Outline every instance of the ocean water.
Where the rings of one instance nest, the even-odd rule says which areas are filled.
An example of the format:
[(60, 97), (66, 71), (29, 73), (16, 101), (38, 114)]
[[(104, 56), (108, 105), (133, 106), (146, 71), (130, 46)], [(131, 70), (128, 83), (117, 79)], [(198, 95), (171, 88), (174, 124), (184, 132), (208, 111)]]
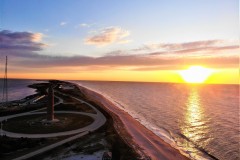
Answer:
[(187, 154), (193, 159), (209, 159), (232, 160), (240, 160), (240, 134), (239, 111), (239, 85), (199, 85), (179, 84), (157, 83), (114, 82), (74, 81), (78, 84), (101, 94), (134, 117), (157, 135), (173, 146), (178, 149), (183, 153)]
[[(8, 99), (9, 101), (21, 99), (26, 97), (27, 96), (35, 93), (35, 90), (31, 88), (27, 87), (29, 85), (37, 82), (38, 81), (30, 80), (14, 79), (8, 79)], [(2, 100), (3, 94), (2, 96), (3, 88), (3, 79), (0, 79), (0, 103)]]

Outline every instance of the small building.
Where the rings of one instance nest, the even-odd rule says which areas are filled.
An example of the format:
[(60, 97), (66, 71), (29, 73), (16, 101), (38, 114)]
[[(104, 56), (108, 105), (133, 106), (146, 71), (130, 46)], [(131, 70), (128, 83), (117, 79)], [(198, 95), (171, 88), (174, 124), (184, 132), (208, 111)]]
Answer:
[(112, 152), (104, 152), (103, 155), (102, 160), (112, 160)]

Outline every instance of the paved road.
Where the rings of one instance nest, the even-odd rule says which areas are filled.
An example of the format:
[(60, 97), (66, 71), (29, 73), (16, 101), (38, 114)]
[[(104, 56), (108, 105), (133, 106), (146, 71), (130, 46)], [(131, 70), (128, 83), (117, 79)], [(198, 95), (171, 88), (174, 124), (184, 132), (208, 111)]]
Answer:
[[(83, 112), (63, 111), (58, 111), (55, 113), (68, 113), (86, 115), (91, 117), (94, 118), (94, 122), (91, 124), (85, 127), (70, 131), (54, 133), (46, 134), (30, 134), (14, 133), (1, 130), (3, 133), (10, 137), (18, 137), (16, 138), (22, 137), (33, 138), (54, 137), (67, 135), (78, 134), (58, 142), (42, 148), (22, 156), (15, 159), (13, 160), (20, 160), (27, 159), (47, 151), (55, 148), (68, 142), (72, 141), (85, 135), (89, 133), (96, 130), (105, 124), (106, 120), (105, 116), (98, 110), (92, 105), (78, 98), (76, 98), (70, 95), (64, 94), (63, 94), (71, 97), (78, 101), (87, 105), (93, 109), (96, 113), (96, 114), (89, 113)], [(45, 112), (35, 112), (45, 109), (45, 107), (40, 109), (24, 113), (22, 113), (14, 115), (2, 117), (0, 117), (0, 121), (7, 119), (26, 115), (47, 113)], [(60, 97), (56, 97), (60, 99), (59, 103), (54, 104), (57, 105), (64, 102), (63, 101)]]
[(22, 156), (15, 159), (12, 160), (22, 160), (27, 159), (40, 154), (52, 149), (53, 149), (66, 143), (72, 141), (85, 135), (89, 133), (87, 132), (82, 132), (84, 133), (79, 134), (63, 140), (59, 142), (52, 144), (46, 147), (44, 147), (40, 149), (27, 154)]
[[(71, 96), (73, 98), (81, 103), (84, 103), (93, 109), (96, 113), (97, 114), (88, 113), (84, 112), (68, 111), (55, 111), (55, 113), (67, 113), (83, 115), (89, 116), (93, 118), (94, 120), (95, 121), (91, 124), (85, 127), (74, 130), (62, 132), (53, 133), (43, 134), (27, 134), (10, 132), (3, 130), (0, 129), (0, 132), (4, 135), (8, 136), (9, 137), (19, 138), (23, 137), (30, 138), (42, 138), (55, 137), (62, 136), (71, 135), (87, 131), (93, 131), (97, 129), (103, 125), (106, 121), (106, 119), (104, 115), (92, 105), (82, 100)], [(46, 108), (42, 108), (40, 109), (24, 113), (17, 114), (3, 117), (0, 118), (0, 121), (6, 119), (10, 119), (16, 117), (24, 116), (28, 115), (43, 114), (47, 112), (35, 112)], [(62, 103), (63, 101), (60, 97), (56, 97), (60, 99), (58, 103), (54, 104), (56, 105)]]
[[(9, 137), (19, 138), (23, 137), (30, 138), (46, 138), (55, 137), (71, 135), (87, 131), (93, 131), (100, 127), (101, 126), (105, 123), (105, 117), (100, 114), (94, 114), (82, 112), (66, 111), (55, 111), (55, 113), (65, 113), (74, 114), (85, 115), (93, 118), (94, 120), (94, 122), (89, 125), (85, 127), (74, 130), (61, 132), (54, 133), (40, 134), (33, 134), (15, 133), (2, 130), (2, 132), (3, 134), (8, 136)], [(44, 114), (47, 112), (34, 112), (36, 113), (30, 113), (24, 115), (35, 115), (40, 114)], [(17, 115), (16, 117), (18, 117)]]
[[(38, 109), (26, 112), (12, 115), (0, 117), (0, 121), (6, 120), (12, 118), (26, 115), (30, 115), (28, 114), (31, 113), (39, 111), (46, 109), (46, 107), (44, 107), (39, 109)], [(63, 103), (63, 99), (59, 98), (61, 97), (56, 96), (55, 97), (59, 99), (59, 101), (53, 105), (55, 106), (60, 105), (58, 104)]]

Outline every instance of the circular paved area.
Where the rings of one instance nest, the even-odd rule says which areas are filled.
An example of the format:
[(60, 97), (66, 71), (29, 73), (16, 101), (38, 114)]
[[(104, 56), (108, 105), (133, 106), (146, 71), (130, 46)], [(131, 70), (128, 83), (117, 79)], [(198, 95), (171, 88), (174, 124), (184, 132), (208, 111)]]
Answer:
[(94, 116), (95, 115), (83, 115), (82, 113), (74, 112), (63, 112), (55, 111), (55, 116), (59, 121), (54, 122), (50, 122), (46, 121), (46, 112), (41, 112), (29, 113), (23, 116), (21, 115), (13, 117), (7, 120), (7, 121), (3, 126), (3, 130), (9, 132), (19, 133), (26, 134), (36, 134), (40, 135), (54, 133), (59, 133), (69, 131), (77, 130), (77, 129), (86, 127), (90, 125), (95, 121)]
[[(90, 104), (82, 100), (71, 96), (73, 98), (77, 100), (81, 103), (84, 103), (96, 111), (96, 114), (88, 113), (84, 112), (68, 111), (55, 111), (55, 113), (61, 113), (76, 114), (88, 116), (94, 119), (93, 123), (92, 123), (89, 125), (82, 128), (77, 129), (69, 131), (60, 132), (43, 134), (30, 134), (18, 133), (10, 132), (0, 129), (0, 133), (7, 136), (12, 137), (19, 138), (23, 137), (32, 138), (43, 138), (54, 137), (63, 136), (72, 135), (84, 132), (90, 132), (95, 130), (101, 126), (106, 122), (106, 119), (104, 115), (93, 106)], [(40, 110), (42, 109), (40, 109), (33, 111), (9, 116), (1, 117), (0, 116), (0, 121), (2, 121), (4, 120), (27, 115), (42, 114), (46, 114), (46, 112), (35, 112)], [(60, 101), (58, 104), (63, 102), (62, 98), (56, 97), (60, 99)]]

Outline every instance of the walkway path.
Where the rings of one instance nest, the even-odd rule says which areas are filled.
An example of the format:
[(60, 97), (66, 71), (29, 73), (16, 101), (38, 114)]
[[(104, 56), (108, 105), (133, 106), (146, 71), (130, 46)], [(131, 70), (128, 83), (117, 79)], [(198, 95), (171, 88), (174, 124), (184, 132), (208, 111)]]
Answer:
[[(0, 121), (8, 120), (8, 119), (21, 116), (29, 115), (29, 113), (31, 113), (39, 111), (46, 109), (46, 107), (44, 107), (39, 109), (38, 109), (26, 112), (12, 115), (0, 117)], [(60, 105), (58, 104), (63, 103), (63, 99), (57, 96), (54, 96), (60, 100), (56, 103), (55, 102), (54, 106)]]
[[(67, 95), (73, 98), (81, 103), (84, 103), (93, 109), (96, 113), (97, 114), (88, 113), (84, 112), (68, 111), (55, 111), (55, 113), (67, 113), (84, 115), (92, 117), (94, 120), (95, 121), (91, 124), (85, 127), (74, 130), (62, 132), (53, 133), (45, 134), (27, 134), (10, 132), (3, 130), (0, 129), (0, 132), (4, 135), (8, 136), (9, 137), (19, 138), (23, 137), (30, 138), (42, 138), (55, 137), (62, 136), (71, 135), (87, 131), (93, 131), (97, 129), (103, 125), (106, 121), (106, 119), (104, 115), (92, 105), (80, 99)], [(32, 111), (18, 114), (8, 116), (0, 117), (0, 121), (13, 118), (22, 116), (38, 114), (43, 114), (47, 112), (37, 112), (35, 111), (40, 111), (44, 109), (45, 109), (45, 107), (43, 108)], [(59, 99), (59, 102), (55, 104), (55, 106), (63, 102), (63, 101), (60, 97), (56, 97)]]
[(81, 133), (71, 137), (58, 142), (42, 148), (38, 150), (32, 152), (17, 158), (13, 159), (14, 160), (22, 160), (27, 159), (40, 154), (55, 148), (62, 145), (66, 143), (74, 140), (88, 134), (88, 132), (84, 132), (82, 133)]
[[(19, 138), (23, 137), (30, 138), (46, 138), (62, 136), (72, 135), (75, 134), (87, 131), (93, 131), (100, 127), (101, 126), (105, 123), (105, 117), (104, 117), (100, 114), (94, 114), (82, 112), (66, 111), (55, 111), (55, 113), (63, 113), (74, 114), (85, 115), (93, 118), (94, 120), (94, 122), (89, 125), (85, 127), (74, 130), (67, 131), (54, 133), (40, 134), (30, 134), (18, 133), (10, 132), (3, 130), (2, 131), (3, 134), (8, 136), (9, 137)], [(47, 112), (35, 112), (33, 113), (29, 113), (24, 115), (24, 116), (29, 115), (45, 114)], [(14, 116), (17, 117), (19, 116)]]
[[(68, 113), (86, 115), (91, 117), (95, 120), (94, 121), (93, 123), (85, 127), (70, 131), (54, 133), (46, 134), (26, 134), (9, 132), (2, 130), (0, 130), (2, 132), (6, 135), (10, 137), (18, 137), (16, 138), (23, 137), (32, 138), (55, 137), (60, 136), (78, 134), (58, 142), (42, 148), (15, 159), (13, 160), (21, 160), (25, 159), (30, 158), (37, 155), (57, 147), (66, 143), (72, 141), (81, 137), (91, 132), (96, 130), (105, 124), (106, 120), (105, 116), (98, 110), (92, 105), (80, 99), (67, 94), (64, 94), (60, 92), (57, 92), (64, 95), (69, 96), (80, 102), (85, 104), (92, 108), (96, 113), (97, 114), (88, 113), (84, 112), (64, 111), (58, 111), (55, 113)], [(8, 116), (0, 117), (0, 121), (4, 121), (3, 120), (21, 116), (29, 115), (34, 114), (38, 114), (47, 113), (45, 112), (37, 112), (35, 111), (40, 111), (44, 109), (46, 109), (46, 107), (32, 111)], [(63, 103), (63, 101), (60, 97), (56, 97), (60, 99), (58, 103), (55, 104), (55, 106), (61, 103)]]

